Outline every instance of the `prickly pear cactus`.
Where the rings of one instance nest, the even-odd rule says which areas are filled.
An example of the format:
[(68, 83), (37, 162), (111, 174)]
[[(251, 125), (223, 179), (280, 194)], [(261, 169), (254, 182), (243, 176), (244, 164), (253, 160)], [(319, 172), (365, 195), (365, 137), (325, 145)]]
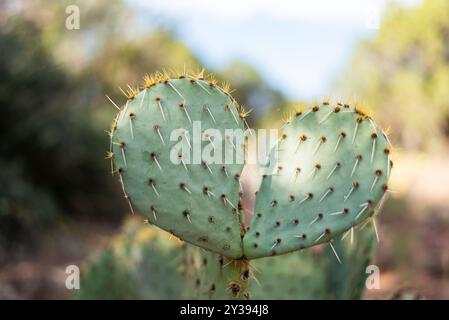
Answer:
[[(180, 75), (177, 79), (162, 74), (146, 77), (144, 89), (140, 91), (131, 88), (127, 93), (128, 99), (117, 115), (111, 131), (111, 150), (108, 156), (112, 159), (113, 172), (117, 174), (125, 196), (132, 211), (136, 208), (153, 224), (192, 244), (232, 258), (239, 258), (243, 256), (239, 210), (239, 180), (243, 165), (244, 146), (242, 141), (237, 141), (233, 134), (234, 130), (245, 130), (244, 113), (225, 88), (218, 87), (213, 80), (206, 81), (201, 74), (197, 76)], [(224, 162), (225, 155), (231, 155), (232, 161)]]
[(235, 260), (189, 245), (184, 252), (184, 264), (186, 271), (185, 282), (184, 287), (185, 291), (184, 296), (196, 299), (222, 300), (227, 299), (250, 299), (251, 295), (248, 289), (251, 279), (252, 271), (246, 260)]
[(345, 300), (352, 299), (361, 299), (366, 288), (366, 280), (369, 273), (367, 268), (371, 263), (375, 254), (376, 248), (376, 229), (374, 220), (370, 220), (360, 226), (358, 230), (347, 235), (343, 240), (337, 239), (333, 242), (336, 252), (338, 252), (340, 260), (335, 259), (335, 253), (330, 246), (327, 246), (325, 252), (327, 261), (330, 261), (327, 271), (326, 270), (329, 284), (329, 293), (333, 299)]
[(374, 229), (370, 225), (362, 230), (356, 232), (354, 241), (349, 236), (343, 240), (339, 238), (335, 239), (334, 246), (339, 255), (338, 260), (330, 246), (320, 246), (307, 250), (291, 253), (276, 257), (270, 257), (254, 260), (254, 267), (259, 271), (257, 275), (260, 285), (252, 281), (250, 287), (254, 299), (296, 299), (300, 300), (333, 299), (345, 300), (362, 298), (365, 287), (365, 281), (367, 276), (366, 269), (374, 254), (376, 243)]
[(323, 252), (319, 252), (315, 250), (307, 250), (305, 251), (288, 253), (288, 254), (276, 257), (270, 257), (254, 260), (254, 267), (259, 271), (256, 275), (259, 283), (252, 281), (250, 288), (254, 299), (280, 300), (289, 299), (305, 300), (318, 299), (328, 299), (329, 295), (327, 273), (329, 262), (325, 257)]
[(125, 223), (123, 233), (113, 239), (106, 248), (94, 257), (84, 269), (82, 273), (81, 288), (76, 294), (76, 298), (81, 299), (181, 299), (183, 288), (182, 284), (184, 277), (182, 262), (183, 244), (177, 240), (170, 239), (167, 233), (148, 226), (134, 220)]
[(374, 214), (377, 205), (387, 190), (387, 181), (391, 171), (390, 146), (387, 136), (375, 125), (372, 119), (356, 108), (352, 108), (348, 105), (323, 103), (295, 116), (285, 128), (276, 147), (278, 148), (277, 158), (272, 156), (269, 161), (277, 161), (275, 172), (265, 176), (256, 197), (255, 209), (250, 229), (244, 237), (244, 251), (246, 258), (250, 259), (281, 254), (309, 247), (326, 242), (358, 225)]

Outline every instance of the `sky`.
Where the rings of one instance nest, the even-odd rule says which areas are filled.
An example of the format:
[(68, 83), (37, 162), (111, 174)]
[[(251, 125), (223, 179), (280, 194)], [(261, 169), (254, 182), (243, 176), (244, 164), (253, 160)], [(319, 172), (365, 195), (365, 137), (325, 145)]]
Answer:
[[(264, 79), (273, 87), (285, 94), (288, 98), (302, 100), (319, 100), (325, 97), (332, 97), (332, 83), (349, 62), (358, 41), (376, 36), (382, 15), (389, 2), (388, 0), (320, 0), (306, 1), (266, 0), (229, 0), (223, 1), (189, 0), (128, 0), (143, 19), (151, 17), (156, 25), (159, 20), (168, 22), (174, 26), (179, 40), (189, 46), (207, 67), (214, 70), (223, 69), (234, 61), (244, 62), (256, 68)], [(422, 0), (397, 0), (396, 2), (404, 6), (418, 5)]]

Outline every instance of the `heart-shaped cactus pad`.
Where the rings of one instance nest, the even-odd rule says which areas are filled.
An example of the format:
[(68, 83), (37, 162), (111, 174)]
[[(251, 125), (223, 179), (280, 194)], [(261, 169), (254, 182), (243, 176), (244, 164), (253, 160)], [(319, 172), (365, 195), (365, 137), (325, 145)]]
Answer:
[(255, 210), (250, 227), (244, 238), (244, 254), (248, 259), (281, 254), (327, 242), (356, 226), (371, 216), (376, 211), (376, 207), (387, 190), (387, 181), (391, 172), (390, 147), (388, 138), (375, 124), (372, 119), (359, 110), (348, 105), (323, 103), (301, 113), (297, 113), (290, 123), (286, 125), (278, 142), (270, 155), (270, 161), (276, 161), (275, 169), (264, 177), (256, 196)]
[(239, 180), (243, 165), (244, 143), (233, 134), (233, 130), (245, 129), (245, 115), (226, 89), (220, 87), (212, 80), (205, 80), (201, 75), (196, 77), (184, 76), (174, 79), (160, 75), (155, 78), (147, 76), (143, 90), (129, 90), (127, 103), (122, 107), (114, 122), (111, 134), (111, 151), (109, 155), (113, 162), (113, 170), (119, 178), (126, 198), (133, 212), (135, 208), (146, 217), (150, 223), (158, 226), (185, 241), (232, 258), (239, 258), (243, 256), (239, 207)]

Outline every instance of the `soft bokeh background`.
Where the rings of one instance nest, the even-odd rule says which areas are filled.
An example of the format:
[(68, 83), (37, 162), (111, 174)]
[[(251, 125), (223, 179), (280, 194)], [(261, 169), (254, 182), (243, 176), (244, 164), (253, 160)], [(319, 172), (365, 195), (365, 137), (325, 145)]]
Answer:
[[(389, 127), (395, 148), (391, 195), (379, 219), (381, 241), (375, 261), (382, 273), (380, 290), (367, 290), (367, 299), (389, 299), (398, 292), (412, 292), (426, 298), (449, 299), (449, 2), (445, 0), (359, 1), (354, 0), (332, 1), (317, 0), (300, 4), (275, 1), (184, 1), (180, 0), (74, 1), (0, 0), (0, 134), (0, 298), (70, 298), (73, 293), (65, 288), (65, 267), (70, 264), (82, 265), (110, 239), (130, 215), (117, 183), (111, 178), (108, 164), (104, 159), (108, 138), (105, 132), (115, 111), (105, 98), (105, 93), (117, 101), (125, 101), (118, 88), (138, 82), (144, 74), (164, 68), (197, 69), (203, 66), (234, 86), (237, 100), (253, 109), (251, 124), (256, 127), (277, 127), (292, 108), (327, 98), (365, 103), (382, 126)], [(66, 6), (77, 4), (81, 14), (81, 27), (78, 31), (65, 29)]]

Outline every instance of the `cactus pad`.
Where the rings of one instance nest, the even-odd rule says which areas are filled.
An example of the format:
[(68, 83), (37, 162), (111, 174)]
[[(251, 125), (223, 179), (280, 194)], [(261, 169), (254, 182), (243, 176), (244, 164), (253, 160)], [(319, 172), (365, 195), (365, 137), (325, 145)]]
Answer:
[[(206, 81), (202, 76), (194, 77), (183, 75), (176, 79), (162, 76), (155, 80), (151, 77), (147, 77), (144, 90), (140, 91), (130, 89), (125, 106), (121, 108), (112, 128), (110, 156), (113, 162), (113, 171), (118, 175), (123, 191), (132, 211), (136, 208), (153, 224), (192, 244), (232, 258), (239, 258), (243, 255), (241, 238), (240, 216), (238, 211), (240, 174), (243, 168), (243, 161), (236, 161), (240, 151), (245, 147), (225, 130), (245, 130), (244, 114), (226, 90), (217, 86), (214, 81)], [(227, 164), (225, 158), (226, 153), (234, 157), (232, 163)]]
[(265, 176), (257, 193), (255, 210), (250, 227), (244, 238), (244, 252), (246, 257), (250, 259), (281, 254), (331, 241), (336, 236), (340, 235), (369, 218), (375, 211), (377, 205), (387, 190), (387, 181), (391, 172), (390, 145), (387, 136), (374, 124), (373, 120), (357, 109), (347, 105), (323, 103), (295, 116), (285, 128), (277, 144), (278, 153), (272, 152), (270, 161), (276, 161), (275, 171)]

